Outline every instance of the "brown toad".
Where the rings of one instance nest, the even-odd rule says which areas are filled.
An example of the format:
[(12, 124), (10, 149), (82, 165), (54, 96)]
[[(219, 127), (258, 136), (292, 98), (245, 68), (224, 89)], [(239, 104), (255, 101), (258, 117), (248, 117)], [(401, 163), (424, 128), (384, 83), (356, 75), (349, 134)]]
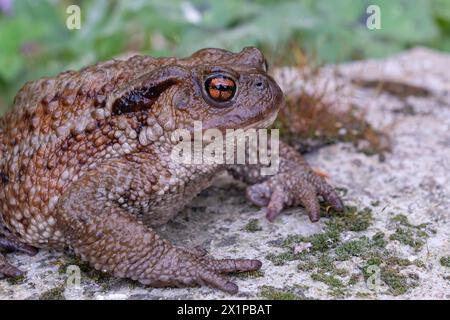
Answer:
[[(188, 164), (172, 161), (171, 154), (178, 141), (172, 134), (180, 128), (192, 131), (194, 121), (202, 121), (203, 129), (216, 128), (221, 131), (240, 128), (264, 128), (271, 125), (283, 101), (282, 91), (267, 73), (265, 59), (257, 48), (245, 48), (239, 54), (217, 49), (203, 49), (184, 59), (135, 56), (125, 61), (114, 60), (90, 66), (79, 71), (67, 71), (53, 78), (45, 78), (26, 84), (16, 96), (13, 109), (0, 119), (0, 250), (5, 251), (17, 250), (33, 255), (37, 248), (69, 249), (97, 269), (153, 286), (209, 285), (231, 293), (237, 292), (238, 287), (221, 274), (260, 269), (261, 261), (248, 259), (215, 259), (205, 254), (204, 250), (179, 248), (159, 237), (150, 226), (166, 223), (190, 200), (209, 185), (213, 176), (228, 169), (234, 176), (250, 184), (247, 190), (248, 199), (259, 206), (267, 207), (267, 216), (271, 221), (287, 206), (304, 205), (312, 221), (319, 220), (318, 194), (337, 209), (342, 209), (342, 202), (324, 179), (314, 174), (303, 158), (287, 145), (280, 143), (280, 164), (278, 173), (269, 177), (260, 174), (260, 165)], [(8, 263), (0, 252), (0, 276), (17, 276), (22, 272)]]

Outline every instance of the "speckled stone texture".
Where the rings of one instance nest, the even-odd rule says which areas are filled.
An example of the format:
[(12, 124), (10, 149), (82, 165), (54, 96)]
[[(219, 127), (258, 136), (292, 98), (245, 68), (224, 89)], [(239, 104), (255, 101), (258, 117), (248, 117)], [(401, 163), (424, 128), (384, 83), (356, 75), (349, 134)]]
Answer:
[[(333, 184), (348, 191), (343, 198), (346, 203), (361, 208), (368, 207), (372, 208), (373, 220), (366, 231), (346, 231), (341, 234), (343, 242), (382, 232), (386, 235), (388, 249), (407, 261), (421, 260), (421, 265), (412, 264), (401, 269), (401, 273), (415, 281), (415, 285), (395, 295), (383, 282), (377, 290), (371, 290), (362, 278), (348, 286), (350, 274), (361, 272), (362, 260), (356, 257), (339, 262), (339, 267), (348, 271), (340, 279), (346, 284), (344, 292), (339, 298), (422, 298), (450, 299), (450, 269), (439, 262), (441, 258), (450, 254), (450, 185), (450, 77), (445, 73), (450, 67), (450, 56), (419, 48), (382, 61), (367, 61), (323, 68), (321, 74), (328, 98), (336, 103), (336, 108), (351, 104), (365, 111), (367, 121), (375, 127), (388, 132), (392, 143), (392, 153), (387, 154), (384, 162), (380, 162), (378, 157), (361, 154), (350, 144), (341, 143), (324, 148), (307, 156), (307, 160), (314, 166), (328, 173)], [(8, 260), (28, 273), (24, 281), (0, 281), (0, 299), (70, 298), (75, 299), (168, 299), (265, 298), (267, 285), (300, 298), (324, 299), (336, 297), (327, 284), (313, 279), (313, 271), (298, 270), (299, 260), (287, 261), (281, 266), (274, 265), (268, 255), (284, 252), (280, 245), (289, 235), (311, 235), (323, 232), (329, 219), (325, 217), (313, 225), (302, 208), (286, 210), (272, 222), (265, 220), (265, 211), (251, 205), (245, 198), (245, 186), (225, 175), (216, 179), (213, 186), (201, 193), (183, 212), (167, 225), (158, 228), (158, 232), (175, 243), (187, 247), (202, 246), (218, 258), (230, 258), (243, 257), (260, 259), (263, 263), (261, 274), (246, 277), (235, 276), (233, 280), (239, 285), (240, 291), (236, 297), (210, 288), (156, 289), (146, 287), (131, 281), (101, 276), (82, 266), (81, 288), (66, 287), (66, 266), (75, 262), (64, 254), (42, 251), (33, 257), (17, 254), (8, 255)], [(413, 226), (427, 223), (434, 231), (424, 240), (424, 244), (419, 250), (389, 237), (397, 231), (392, 219), (399, 214), (405, 214)], [(295, 69), (281, 69), (275, 73), (276, 79), (287, 94), (294, 94), (296, 86), (309, 86)], [(249, 228), (248, 223), (253, 219), (258, 219), (258, 228)], [(387, 89), (379, 90), (379, 81), (387, 83)]]

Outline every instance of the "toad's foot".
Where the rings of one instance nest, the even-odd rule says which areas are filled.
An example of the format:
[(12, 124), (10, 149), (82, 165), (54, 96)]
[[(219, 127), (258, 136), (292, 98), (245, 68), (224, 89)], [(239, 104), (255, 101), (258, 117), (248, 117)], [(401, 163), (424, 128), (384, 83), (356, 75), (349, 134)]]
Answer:
[(343, 204), (336, 192), (324, 179), (305, 166), (298, 166), (297, 169), (290, 172), (281, 173), (274, 176), (261, 183), (253, 185), (248, 187), (246, 193), (248, 199), (255, 204), (262, 207), (267, 207), (267, 216), (268, 220), (272, 221), (279, 215), (283, 208), (291, 206), (304, 205), (312, 222), (318, 221), (320, 217), (320, 206), (317, 197), (319, 195), (334, 208), (339, 211), (343, 210)]
[(236, 294), (238, 291), (238, 286), (223, 275), (227, 273), (245, 272), (259, 270), (263, 264), (259, 260), (247, 259), (215, 259), (209, 256), (205, 256), (203, 252), (196, 254), (181, 248), (173, 247), (164, 254), (153, 268), (159, 271), (138, 281), (153, 286), (188, 286), (207, 285), (221, 290), (231, 294)]

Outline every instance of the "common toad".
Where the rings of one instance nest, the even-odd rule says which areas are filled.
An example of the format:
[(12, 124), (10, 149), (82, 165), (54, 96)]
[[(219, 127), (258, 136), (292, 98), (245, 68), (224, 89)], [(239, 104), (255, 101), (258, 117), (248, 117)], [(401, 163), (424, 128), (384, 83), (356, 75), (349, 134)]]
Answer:
[[(201, 248), (188, 249), (177, 247), (155, 233), (151, 226), (167, 223), (186, 203), (209, 185), (212, 177), (225, 170), (248, 184), (247, 198), (258, 206), (267, 207), (267, 218), (272, 221), (284, 207), (301, 205), (305, 206), (312, 221), (319, 220), (318, 194), (339, 211), (343, 204), (332, 187), (312, 171), (302, 157), (286, 144), (280, 143), (279, 172), (272, 176), (261, 175), (259, 164), (185, 164), (171, 161), (171, 154), (177, 142), (172, 133), (181, 128), (191, 130), (195, 121), (202, 121), (203, 130), (214, 127), (221, 131), (240, 128), (265, 128), (271, 125), (283, 101), (282, 91), (268, 74), (265, 59), (258, 49), (248, 47), (236, 54), (219, 49), (203, 49), (184, 59), (135, 56), (124, 61), (112, 60), (87, 67), (79, 71), (66, 71), (52, 78), (44, 78), (26, 84), (15, 97), (14, 108), (0, 119), (0, 248), (2, 252), (16, 250), (33, 255), (40, 248), (69, 249), (95, 268), (119, 277), (130, 278), (151, 286), (182, 286), (207, 285), (235, 294), (239, 288), (222, 274), (255, 270), (261, 267), (261, 261), (250, 259), (214, 259)], [(0, 252), (0, 277), (22, 275), (21, 271), (8, 262)]]

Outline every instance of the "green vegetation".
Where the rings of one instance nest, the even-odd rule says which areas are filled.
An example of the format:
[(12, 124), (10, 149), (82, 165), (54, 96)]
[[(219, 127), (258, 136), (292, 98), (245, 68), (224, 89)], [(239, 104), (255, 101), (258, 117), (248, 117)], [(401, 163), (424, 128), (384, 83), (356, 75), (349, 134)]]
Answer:
[[(294, 260), (298, 262), (297, 268), (299, 272), (309, 272), (312, 280), (324, 283), (328, 288), (330, 295), (337, 298), (345, 297), (348, 293), (348, 288), (357, 284), (361, 281), (367, 281), (376, 271), (380, 280), (385, 284), (384, 288), (392, 295), (400, 295), (417, 286), (419, 279), (418, 274), (408, 273), (406, 268), (413, 266), (420, 268), (424, 268), (424, 263), (419, 260), (412, 261), (398, 256), (395, 250), (385, 248), (392, 236), (388, 238), (383, 232), (377, 232), (370, 237), (363, 235), (357, 236), (357, 232), (365, 231), (371, 226), (373, 218), (371, 208), (358, 209), (348, 205), (342, 213), (323, 208), (323, 215), (326, 220), (323, 232), (306, 237), (298, 235), (289, 235), (280, 246), (285, 250), (277, 255), (270, 254), (266, 257), (275, 265), (282, 265)], [(415, 225), (411, 224), (405, 216), (397, 215), (391, 220), (395, 227), (400, 228), (412, 229), (420, 235), (431, 231), (429, 224)], [(360, 272), (355, 273), (338, 266), (341, 262), (353, 260), (357, 259)], [(294, 254), (296, 246), (304, 246), (309, 243), (308, 249)], [(355, 235), (348, 240), (343, 240), (348, 236), (350, 231)], [(409, 243), (399, 242), (403, 245), (409, 246)]]
[(263, 286), (261, 287), (260, 296), (263, 298), (269, 300), (304, 300), (306, 297), (302, 294), (295, 293), (293, 289), (278, 289), (271, 286)]
[(26, 281), (26, 277), (22, 275), (23, 276), (15, 277), (10, 277), (6, 278), (6, 281), (11, 285), (18, 285), (24, 283)]
[[(371, 208), (364, 208), (363, 210), (359, 210), (355, 207), (351, 206), (346, 206), (343, 212), (337, 212), (332, 209), (326, 210), (328, 209), (322, 207), (322, 211), (321, 216), (325, 218), (330, 217), (332, 218), (325, 223), (326, 227), (324, 232), (305, 237), (297, 235), (290, 235), (284, 240), (283, 245), (284, 248), (292, 248), (295, 244), (302, 243), (310, 243), (311, 245), (309, 251), (313, 253), (322, 253), (334, 248), (340, 243), (341, 239), (340, 234), (345, 231), (362, 231), (367, 229), (371, 223), (372, 218)], [(308, 252), (302, 252), (297, 254), (293, 254), (292, 249), (279, 254), (270, 254), (265, 257), (276, 265), (282, 265), (287, 261), (297, 260), (305, 256)]]
[(272, 262), (275, 266), (279, 266), (284, 265), (287, 261), (291, 261), (299, 259), (300, 255), (293, 254), (292, 252), (287, 251), (279, 254), (277, 254), (271, 253), (266, 256), (266, 260), (267, 259)]
[(64, 294), (65, 289), (64, 286), (57, 286), (59, 287), (55, 287), (44, 292), (40, 295), (38, 299), (41, 300), (66, 300)]
[(381, 248), (383, 248), (385, 247), (387, 243), (385, 239), (385, 234), (382, 232), (377, 232), (372, 238), (373, 244)]
[(413, 231), (409, 229), (397, 228), (395, 232), (395, 233), (390, 236), (390, 240), (396, 240), (406, 245), (408, 245), (416, 249), (421, 249), (424, 244), (424, 243), (421, 238), (416, 237), (415, 233), (413, 233)]
[[(359, 211), (355, 206), (346, 206), (343, 213), (337, 213), (331, 210), (330, 212), (334, 217), (327, 224), (330, 229), (336, 230), (341, 232), (346, 231), (362, 231), (366, 230), (372, 222), (372, 209), (367, 207)], [(327, 212), (323, 212), (323, 217), (330, 216)]]
[(81, 7), (81, 30), (66, 29), (67, 7), (73, 3), (66, 1), (37, 0), (10, 1), (13, 7), (0, 13), (0, 93), (3, 100), (0, 104), (0, 110), (4, 112), (16, 91), (25, 81), (71, 68), (76, 69), (100, 60), (105, 60), (133, 50), (157, 56), (170, 55), (187, 55), (202, 47), (221, 47), (239, 51), (243, 46), (256, 45), (262, 48), (273, 63), (292, 63), (296, 58), (291, 48), (299, 48), (308, 55), (315, 57), (320, 61), (331, 62), (384, 56), (415, 45), (423, 45), (450, 51), (450, 2), (443, 0), (372, 0), (370, 4), (379, 5), (381, 12), (381, 30), (370, 30), (366, 27), (367, 5), (366, 1), (352, 0), (329, 1), (325, 0), (289, 0), (280, 2), (273, 0), (238, 0), (216, 1), (197, 0), (107, 1), (80, 0), (76, 2)]
[(340, 245), (335, 251), (338, 260), (347, 260), (352, 257), (360, 257), (366, 254), (372, 248), (373, 244), (369, 238), (364, 236), (358, 239), (346, 242)]
[(345, 295), (345, 291), (343, 290), (344, 286), (343, 282), (338, 278), (333, 275), (327, 275), (323, 273), (314, 273), (310, 275), (313, 280), (325, 283), (330, 289), (330, 294), (337, 297), (341, 297)]
[(392, 222), (396, 223), (396, 229), (394, 233), (388, 238), (391, 240), (396, 240), (403, 244), (407, 245), (413, 248), (418, 252), (423, 246), (431, 233), (436, 232), (430, 228), (428, 224), (414, 225), (410, 223), (405, 215), (399, 214), (392, 218)]
[(261, 270), (257, 270), (253, 271), (241, 272), (238, 273), (232, 274), (238, 278), (242, 279), (253, 278), (259, 278), (264, 277), (264, 272)]
[(248, 232), (254, 232), (261, 231), (262, 229), (262, 228), (259, 224), (259, 220), (257, 219), (250, 219), (248, 223), (246, 225), (244, 229)]
[(440, 262), (440, 263), (442, 266), (450, 268), (450, 256), (443, 256), (445, 257), (441, 257)]
[(385, 284), (389, 287), (389, 290), (392, 295), (400, 295), (406, 293), (408, 289), (413, 288), (417, 286), (417, 277), (416, 275), (412, 277), (406, 276), (400, 273), (397, 268), (386, 267), (381, 269), (381, 278)]
[(59, 274), (65, 274), (68, 266), (74, 265), (79, 267), (82, 274), (82, 279), (86, 277), (98, 283), (103, 283), (105, 286), (111, 278), (109, 274), (96, 270), (87, 263), (83, 261), (79, 258), (75, 256), (67, 256), (64, 263), (59, 266), (58, 271)]

